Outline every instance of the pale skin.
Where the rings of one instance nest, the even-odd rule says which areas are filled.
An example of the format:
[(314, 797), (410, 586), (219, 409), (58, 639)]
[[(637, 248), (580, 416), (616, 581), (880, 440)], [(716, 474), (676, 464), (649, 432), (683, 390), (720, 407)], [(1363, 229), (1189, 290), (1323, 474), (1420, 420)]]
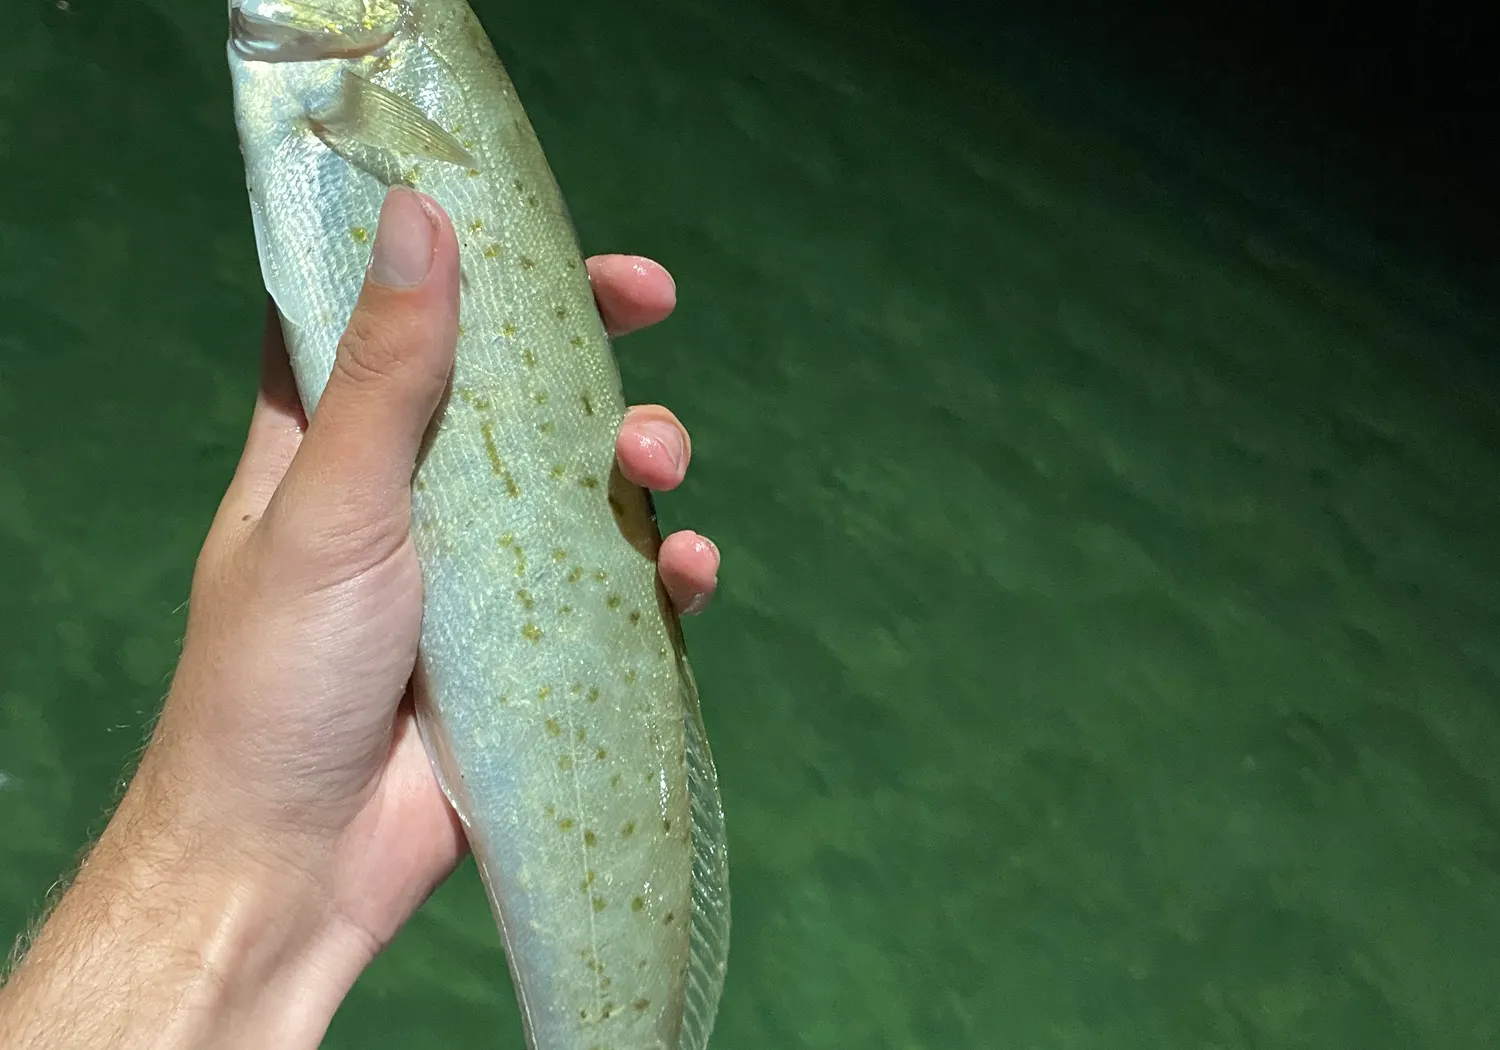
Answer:
[[(274, 318), (266, 330), (260, 388), (243, 454), (197, 561), (183, 653), (158, 725), (118, 810), (0, 995), (0, 1047), (77, 1048), (315, 1047), (352, 983), (463, 856), (461, 828), (438, 789), (412, 721), (408, 687), (417, 652), (422, 580), (409, 534), (410, 482), (420, 441), (447, 383), (457, 338), (458, 248), (451, 224), (434, 203), (399, 190), (386, 201), (370, 274), (313, 423), (303, 416)], [(663, 320), (675, 306), (675, 285), (659, 264), (631, 256), (601, 256), (588, 261), (597, 300), (610, 331), (619, 336)], [(666, 407), (639, 405), (626, 414), (616, 452), (624, 474), (648, 488), (666, 491), (681, 483), (691, 455), (688, 432)], [(711, 542), (692, 532), (678, 532), (662, 545), (658, 568), (675, 605), (685, 613), (700, 611), (715, 589), (720, 556)]]

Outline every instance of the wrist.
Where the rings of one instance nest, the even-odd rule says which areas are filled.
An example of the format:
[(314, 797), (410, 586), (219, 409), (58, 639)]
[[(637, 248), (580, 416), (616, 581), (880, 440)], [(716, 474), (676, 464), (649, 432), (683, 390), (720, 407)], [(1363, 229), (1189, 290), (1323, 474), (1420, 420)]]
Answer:
[(0, 1044), (33, 1047), (103, 1045), (183, 1050), (248, 1046), (316, 1047), (343, 996), (371, 956), (365, 939), (341, 920), (316, 881), (300, 872), (259, 859), (247, 847), (198, 819), (161, 787), (161, 778), (143, 768), (105, 831), (0, 998)]

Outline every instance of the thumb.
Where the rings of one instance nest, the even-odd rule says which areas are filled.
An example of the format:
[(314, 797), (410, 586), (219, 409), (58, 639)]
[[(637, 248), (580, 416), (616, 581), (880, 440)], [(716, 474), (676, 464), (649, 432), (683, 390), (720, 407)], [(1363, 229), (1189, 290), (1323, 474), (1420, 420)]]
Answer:
[(453, 364), (457, 335), (459, 295), (459, 251), (451, 222), (434, 201), (414, 191), (398, 186), (385, 199), (364, 287), (337, 351), (332, 373), (318, 403), (304, 439), (277, 493), (277, 501), (304, 521), (315, 521), (320, 538), (367, 539), (371, 529), (404, 540), (409, 518), (409, 487), (422, 440), (445, 390)]

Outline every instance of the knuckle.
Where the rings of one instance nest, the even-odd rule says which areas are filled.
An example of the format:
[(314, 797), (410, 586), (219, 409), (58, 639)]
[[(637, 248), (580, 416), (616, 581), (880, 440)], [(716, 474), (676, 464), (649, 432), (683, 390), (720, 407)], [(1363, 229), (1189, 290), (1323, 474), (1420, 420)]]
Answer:
[(300, 592), (315, 594), (338, 588), (389, 563), (410, 544), (409, 516), (403, 508), (378, 508), (356, 497), (320, 501), (315, 505), (277, 504), (268, 512), (262, 534), (262, 559), (264, 566), (274, 567), (275, 575), (296, 581), (294, 587)]
[(400, 373), (403, 361), (403, 342), (395, 328), (361, 308), (355, 311), (340, 342), (335, 359), (335, 369), (347, 379), (359, 384), (390, 381)]
[(190, 596), (196, 598), (202, 595), (213, 593), (225, 576), (228, 560), (220, 545), (210, 539), (200, 551), (194, 565), (190, 588)]
[(221, 507), (212, 522), (194, 563), (192, 585), (193, 589), (217, 587), (232, 574), (233, 567), (250, 540), (255, 527), (254, 515), (236, 515), (233, 511), (238, 509), (226, 505)]

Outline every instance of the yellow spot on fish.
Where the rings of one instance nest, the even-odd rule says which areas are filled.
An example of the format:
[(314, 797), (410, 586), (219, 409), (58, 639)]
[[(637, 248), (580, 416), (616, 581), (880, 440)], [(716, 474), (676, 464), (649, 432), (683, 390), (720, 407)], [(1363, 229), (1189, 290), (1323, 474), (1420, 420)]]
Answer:
[(616, 773), (611, 776), (610, 782), (610, 786), (615, 789), (619, 788), (621, 780), (621, 774)]
[(502, 333), (506, 339), (514, 338), (518, 330), (516, 325), (511, 322), (506, 322), (502, 327)]
[(598, 582), (607, 582), (609, 578), (608, 573), (603, 570), (596, 570), (592, 577)]
[(650, 1007), (650, 999), (643, 998), (638, 998), (630, 1004), (638, 1012), (643, 1012)]
[(635, 821), (628, 821), (621, 830), (621, 838), (628, 838), (632, 836), (636, 827)]
[(498, 699), (498, 703), (503, 706), (509, 705), (510, 701), (508, 695), (501, 695)]
[(591, 687), (588, 692), (587, 697), (587, 701), (590, 703), (596, 703), (600, 697), (600, 691), (598, 687)]
[(522, 589), (516, 590), (516, 596), (521, 603), (524, 609), (529, 610), (533, 609), (534, 605), (534, 601), (529, 591)]
[(598, 478), (594, 476), (586, 476), (580, 480), (580, 485), (587, 489), (596, 489), (599, 484)]
[(478, 177), (480, 173), (479, 169), (473, 168), (469, 168), (467, 171), (467, 176), (471, 178)]
[[(607, 903), (603, 897), (595, 896), (592, 902), (592, 907), (595, 912), (602, 912), (607, 907)], [(606, 1010), (605, 1017), (609, 1016)]]
[(583, 742), (586, 738), (586, 729), (580, 726), (575, 733), (575, 739), (579, 742)]
[(640, 610), (633, 610), (629, 615), (629, 619), (632, 625), (637, 625), (641, 622), (642, 614)]
[(580, 400), (585, 414), (590, 416), (594, 414), (594, 407), (590, 395), (586, 392), (581, 395)]
[(555, 806), (549, 803), (543, 808), (544, 816), (550, 819), (555, 816)]
[(572, 818), (564, 818), (558, 821), (558, 826), (560, 830), (567, 831), (571, 830), (575, 825), (576, 821)]
[(558, 763), (559, 769), (565, 772), (572, 770), (573, 765), (573, 758), (569, 755), (564, 755), (559, 758)]
[(367, 242), (369, 238), (368, 230), (362, 226), (351, 227), (349, 232), (354, 241), (358, 243), (363, 244)]
[(625, 672), (624, 679), (627, 684), (633, 684), (637, 681), (638, 675), (636, 670), (630, 669)]
[(520, 264), (523, 269), (527, 270), (531, 270), (535, 268), (536, 264), (535, 260), (528, 256), (522, 255), (520, 259)]
[(554, 310), (554, 316), (559, 320), (565, 320), (568, 315), (567, 307), (559, 305)]
[(486, 259), (496, 259), (500, 257), (502, 253), (502, 249), (500, 245), (496, 244), (491, 244), (485, 248), (483, 254)]
[(545, 723), (545, 727), (548, 734), (555, 737), (561, 735), (562, 730), (556, 718), (548, 718)]
[(402, 181), (409, 185), (415, 185), (421, 175), (421, 168), (418, 166), (413, 166), (405, 171), (402, 177)]
[(477, 233), (483, 230), (484, 227), (484, 223), (482, 219), (473, 219), (468, 225), (468, 231), (471, 233)]
[(538, 690), (538, 700), (543, 701), (547, 700), (551, 695), (553, 691), (551, 685), (543, 686)]
[(665, 925), (671, 925), (675, 920), (675, 915), (671, 912), (667, 912), (662, 923)]
[(583, 841), (586, 846), (591, 847), (597, 844), (597, 835), (592, 829), (585, 829), (583, 833)]
[(492, 426), (489, 422), (481, 423), (481, 432), (493, 474), (501, 477), (509, 497), (513, 498), (520, 497), (520, 489), (511, 473), (500, 456), (494, 438)]
[(575, 566), (569, 573), (566, 580), (571, 583), (576, 583), (581, 580), (583, 573), (582, 568)]
[(560, 607), (559, 612), (564, 615), (572, 614), (573, 608), (571, 605), (566, 604)]
[(533, 399), (536, 404), (541, 405), (546, 403), (548, 399), (548, 394), (544, 391), (539, 391), (533, 394)]
[(554, 548), (551, 553), (552, 559), (555, 562), (561, 562), (566, 560), (568, 553), (565, 549), (559, 548)]
[(528, 367), (534, 368), (537, 363), (537, 355), (531, 348), (523, 349), (522, 356), (523, 363)]
[(619, 608), (622, 603), (622, 599), (620, 595), (616, 594), (612, 594), (608, 596), (606, 603), (609, 608), (613, 610)]
[(538, 424), (538, 431), (544, 434), (552, 434), (555, 430), (555, 422), (548, 420)]
[(608, 754), (607, 749), (601, 747), (596, 750), (595, 755), (596, 760), (602, 761), (606, 759)]
[(585, 339), (581, 336), (574, 336), (570, 341), (572, 346), (576, 348), (582, 348), (585, 344)]
[(534, 644), (540, 641), (543, 636), (543, 631), (534, 624), (528, 623), (522, 629), (521, 633), (523, 637)]

